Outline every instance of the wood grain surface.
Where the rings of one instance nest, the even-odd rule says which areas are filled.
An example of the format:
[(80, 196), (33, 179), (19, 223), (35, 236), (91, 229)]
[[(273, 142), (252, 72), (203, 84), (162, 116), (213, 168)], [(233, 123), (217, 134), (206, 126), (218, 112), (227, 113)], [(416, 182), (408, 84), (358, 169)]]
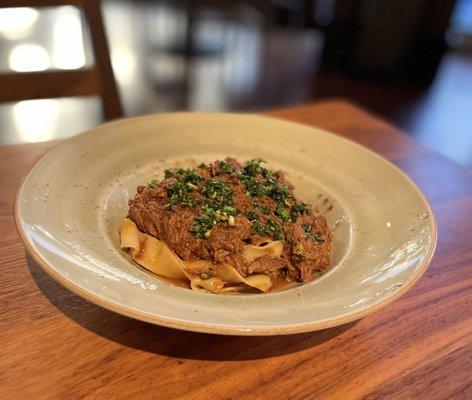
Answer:
[(347, 103), (334, 101), (273, 111), (267, 114), (328, 129), (363, 144), (388, 158), (410, 175), (430, 200), (439, 223), (439, 241), (436, 254), (427, 273), (404, 297), (382, 310), (355, 323), (315, 333), (276, 337), (236, 337), (189, 333), (155, 326), (127, 318), (101, 308), (74, 295), (51, 279), (28, 257), (17, 235), (13, 220), (14, 198), (21, 180), (37, 159), (55, 144), (47, 143), (0, 147), (0, 399), (370, 399), (472, 399), (472, 289), (471, 256), (472, 172), (427, 149), (382, 121)]

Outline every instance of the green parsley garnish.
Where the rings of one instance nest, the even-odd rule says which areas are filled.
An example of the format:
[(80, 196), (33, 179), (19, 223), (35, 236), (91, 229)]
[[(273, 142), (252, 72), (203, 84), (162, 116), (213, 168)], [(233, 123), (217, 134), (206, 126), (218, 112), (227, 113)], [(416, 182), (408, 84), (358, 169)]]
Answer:
[[(239, 178), (245, 186), (248, 195), (254, 197), (264, 197), (267, 193), (268, 188), (266, 187), (268, 179), (272, 179), (272, 172), (260, 165), (265, 161), (259, 158), (246, 162), (243, 168), (239, 174)], [(257, 175), (261, 175), (266, 181), (260, 179)]]
[(283, 203), (278, 203), (275, 213), (276, 213), (276, 215), (280, 216), (282, 220), (286, 222), (291, 220), (291, 216), (289, 212), (285, 207)]
[(175, 175), (177, 170), (178, 169), (173, 168), (168, 169), (164, 170), (164, 176), (165, 178), (169, 178)]
[(284, 233), (282, 225), (278, 222), (271, 220), (267, 220), (265, 224), (263, 224), (257, 220), (252, 223), (252, 229), (258, 233), (263, 236), (269, 236), (276, 240), (282, 240), (284, 237)]
[(259, 219), (259, 217), (257, 213), (253, 211), (248, 211), (245, 215), (248, 220), (252, 222), (254, 221), (258, 221)]
[(206, 280), (211, 278), (213, 274), (211, 270), (209, 270), (201, 272), (200, 277), (202, 280)]
[(268, 192), (269, 196), (277, 202), (280, 203), (285, 203), (285, 200), (291, 197), (287, 186), (279, 183), (275, 179), (271, 178), (273, 179), (269, 179)]
[(302, 224), (302, 227), (307, 237), (318, 243), (324, 243), (325, 240), (322, 238), (320, 234), (316, 233), (311, 233), (312, 229), (312, 226), (309, 224)]
[(313, 227), (309, 224), (302, 224), (302, 227), (305, 233), (307, 233), (307, 234), (311, 232), (312, 228)]
[(251, 196), (252, 197), (257, 197), (261, 198), (265, 196), (266, 194), (266, 189), (263, 183), (251, 176), (247, 175), (242, 175), (242, 173), (239, 177), (239, 178), (245, 186), (247, 195)]
[(266, 205), (258, 205), (255, 207), (259, 208), (259, 209), (262, 213), (266, 215), (270, 215), (271, 213), (271, 209)]
[(207, 179), (201, 192), (222, 206), (227, 205), (232, 205), (234, 202), (234, 193), (232, 188), (230, 188), (226, 182), (214, 179)]
[(315, 241), (321, 244), (322, 242), (323, 244), (325, 240), (317, 233), (316, 233), (312, 235), (311, 235)]
[(158, 182), (158, 181), (154, 179), (147, 183), (148, 188), (155, 188), (153, 189), (157, 188)]
[(206, 238), (210, 237), (211, 229), (216, 222), (215, 211), (209, 207), (204, 210), (204, 212), (197, 217), (192, 225), (189, 230), (195, 237), (200, 238)]
[(165, 178), (174, 177), (174, 176), (184, 180), (186, 182), (198, 183), (198, 182), (203, 179), (196, 173), (194, 169), (186, 168), (171, 168), (164, 170), (164, 176)]
[(297, 202), (292, 206), (291, 213), (291, 220), (292, 222), (296, 222), (299, 216), (308, 212), (309, 209), (307, 204), (306, 204), (302, 202)]
[(222, 172), (227, 173), (231, 173), (235, 171), (235, 168), (231, 165), (223, 161), (220, 161), (219, 163), (219, 167)]
[[(258, 158), (249, 161), (245, 163), (243, 168), (238, 174), (238, 178), (244, 184), (247, 196), (263, 198), (267, 196), (276, 202), (276, 209), (274, 213), (278, 218), (284, 222), (295, 222), (301, 214), (308, 212), (308, 205), (298, 202), (292, 205), (293, 201), (288, 201), (294, 198), (287, 186), (279, 181), (275, 173), (261, 165), (265, 162), (262, 159)], [(279, 234), (281, 230), (274, 227), (253, 223), (253, 229), (259, 233), (274, 236), (274, 231), (278, 232), (277, 236), (284, 236)], [(271, 209), (267, 205), (259, 206), (255, 205), (264, 215), (272, 215)], [(245, 215), (251, 222), (258, 221), (258, 216), (251, 212)]]
[(255, 158), (257, 159), (253, 159), (246, 162), (243, 168), (243, 172), (245, 175), (252, 176), (257, 176), (255, 175), (260, 174), (266, 177), (268, 176), (272, 173), (268, 170), (260, 165), (265, 162), (264, 160), (260, 158)]
[(227, 205), (226, 204), (223, 208), (223, 211), (231, 215), (236, 216), (237, 214), (237, 209), (235, 207)]
[(238, 211), (234, 204), (234, 191), (226, 182), (215, 179), (206, 179), (199, 191), (207, 197), (208, 201), (202, 205), (202, 212), (195, 220), (189, 230), (196, 238), (207, 238), (210, 236), (212, 227), (216, 224), (222, 222), (226, 222), (230, 227), (234, 227), (236, 223), (235, 217)]
[(186, 184), (180, 181), (176, 181), (171, 187), (167, 189), (167, 193), (169, 198), (169, 202), (166, 206), (167, 209), (174, 205), (193, 206), (193, 202), (189, 195), (189, 189)]
[[(255, 198), (271, 198), (275, 203), (275, 211), (266, 204), (257, 204), (257, 199), (253, 205), (254, 208), (245, 214), (246, 218), (252, 223), (252, 229), (262, 235), (271, 237), (276, 240), (284, 239), (283, 223), (288, 222), (296, 222), (299, 216), (309, 212), (309, 208), (305, 203), (297, 202), (287, 186), (279, 181), (277, 174), (263, 166), (264, 160), (257, 158), (246, 162), (242, 168), (238, 169), (226, 161), (217, 161), (217, 166), (222, 173), (229, 174), (235, 173), (246, 190), (246, 195)], [(198, 174), (195, 169), (173, 168), (165, 170), (165, 178), (173, 178), (173, 182), (167, 190), (169, 202), (166, 206), (179, 205), (193, 207), (202, 204), (202, 211), (195, 219), (189, 230), (196, 238), (207, 238), (211, 235), (212, 227), (218, 223), (224, 223), (233, 228), (236, 224), (236, 217), (239, 211), (235, 206), (234, 190), (231, 185), (220, 178), (205, 179)], [(320, 235), (305, 231), (306, 235), (318, 243), (323, 243), (324, 239)], [(147, 186), (154, 188), (159, 184), (153, 179)], [(201, 163), (198, 168), (208, 168), (207, 164)], [(268, 216), (262, 219), (262, 215)]]
[(195, 170), (178, 168), (180, 169), (169, 169), (165, 171), (166, 178), (173, 177), (177, 179), (168, 190), (167, 188), (167, 193), (170, 200), (166, 207), (170, 207), (174, 205), (180, 205), (193, 206), (194, 203), (188, 193), (197, 188), (199, 183), (203, 178), (196, 173)]

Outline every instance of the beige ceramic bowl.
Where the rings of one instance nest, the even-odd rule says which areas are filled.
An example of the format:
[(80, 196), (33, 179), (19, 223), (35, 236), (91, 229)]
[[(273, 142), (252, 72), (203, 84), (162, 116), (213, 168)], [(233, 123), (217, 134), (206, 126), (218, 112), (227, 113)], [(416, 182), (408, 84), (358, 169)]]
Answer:
[[(430, 206), (415, 185), (396, 167), (372, 152), (350, 141), (311, 127), (255, 115), (178, 113), (156, 115), (127, 119), (103, 125), (65, 141), (41, 159), (26, 178), (19, 192), (16, 207), (17, 226), (29, 252), (43, 269), (60, 283), (79, 295), (103, 307), (134, 318), (174, 328), (222, 334), (255, 335), (284, 334), (317, 330), (342, 324), (358, 319), (383, 307), (408, 290), (426, 270), (436, 244), (436, 227)], [(324, 212), (334, 232), (334, 249), (331, 270), (318, 280), (289, 290), (265, 294), (235, 295), (206, 294), (172, 286), (135, 265), (119, 248), (118, 228), (127, 211), (127, 201), (133, 194), (137, 185), (155, 177), (166, 167), (207, 161), (229, 155), (243, 159), (259, 156), (269, 161), (270, 166), (283, 169), (294, 184), (298, 195)]]

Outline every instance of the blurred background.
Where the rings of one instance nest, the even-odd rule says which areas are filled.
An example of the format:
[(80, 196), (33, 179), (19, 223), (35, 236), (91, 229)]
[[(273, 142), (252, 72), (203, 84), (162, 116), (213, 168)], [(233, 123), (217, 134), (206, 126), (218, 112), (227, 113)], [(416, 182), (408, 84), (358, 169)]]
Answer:
[(472, 0), (255, 0), (251, 1), (225, 0), (165, 1), (153, 0), (56, 1), (50, 0), (2, 1), (0, 8), (0, 144), (35, 142), (67, 137), (98, 124), (106, 119), (150, 113), (180, 110), (218, 111), (255, 111), (333, 98), (349, 100), (386, 119), (426, 145), (465, 165), (472, 165)]

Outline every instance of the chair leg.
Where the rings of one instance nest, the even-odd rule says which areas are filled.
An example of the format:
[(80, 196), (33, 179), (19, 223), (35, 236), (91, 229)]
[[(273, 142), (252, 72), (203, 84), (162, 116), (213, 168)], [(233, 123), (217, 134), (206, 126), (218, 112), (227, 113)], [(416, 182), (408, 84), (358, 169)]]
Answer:
[(93, 50), (96, 66), (99, 72), (101, 88), (101, 95), (105, 120), (114, 119), (123, 116), (123, 112), (112, 67), (109, 48), (106, 37), (101, 9), (99, 0), (85, 0), (83, 3), (83, 8), (89, 27), (91, 33)]

